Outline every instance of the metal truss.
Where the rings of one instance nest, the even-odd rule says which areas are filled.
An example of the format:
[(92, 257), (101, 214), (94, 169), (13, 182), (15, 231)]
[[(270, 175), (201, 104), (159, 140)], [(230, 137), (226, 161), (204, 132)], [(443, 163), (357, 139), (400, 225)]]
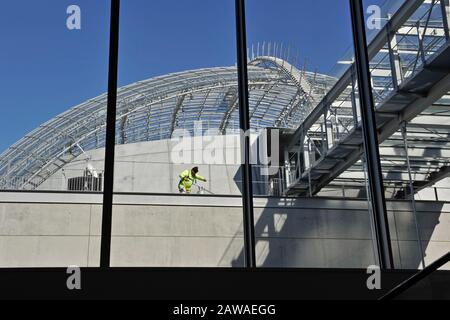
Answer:
[[(184, 130), (194, 135), (195, 122), (202, 121), (203, 133), (207, 130), (223, 134), (238, 128), (237, 70), (232, 67), (220, 67), (183, 72), (161, 76), (127, 85), (118, 90), (116, 129), (116, 144), (126, 144), (171, 138), (176, 130)], [(70, 109), (43, 124), (28, 134), (0, 155), (0, 189), (35, 189), (53, 174), (65, 165), (86, 151), (105, 147), (106, 110), (107, 96), (104, 94)], [(295, 111), (289, 109), (289, 101), (303, 101), (310, 106), (308, 99), (298, 99), (300, 95), (306, 96), (307, 89), (298, 87), (314, 80), (318, 87), (329, 87), (336, 81), (333, 77), (319, 76), (303, 71), (301, 83), (296, 77), (300, 72), (293, 66), (285, 67), (288, 63), (272, 57), (263, 57), (249, 64), (249, 79), (251, 124), (252, 128), (273, 127), (282, 114)], [(292, 127), (298, 126), (300, 117), (291, 117), (283, 124)], [(270, 59), (273, 63), (268, 68), (259, 62)]]
[[(449, 0), (411, 0), (403, 3), (396, 13), (390, 16), (383, 28), (376, 35), (368, 46), (378, 129), (380, 142), (386, 141), (401, 128), (403, 123), (411, 123), (450, 90), (450, 40), (448, 24), (449, 14)], [(286, 168), (286, 194), (316, 194), (324, 187), (337, 181), (342, 174), (360, 160), (364, 149), (361, 133), (361, 122), (358, 97), (358, 85), (355, 75), (355, 66), (351, 65), (343, 74), (336, 84), (314, 108), (293, 135), (285, 150)], [(440, 177), (445, 177), (446, 171), (438, 166), (435, 174), (428, 174), (423, 183), (415, 182), (417, 186), (428, 185)], [(408, 169), (403, 162), (401, 176), (408, 176)], [(386, 176), (395, 175), (393, 171), (399, 167), (392, 167)], [(389, 159), (389, 155), (380, 154), (385, 159)], [(417, 163), (412, 159), (411, 164), (417, 167)], [(428, 122), (431, 129), (434, 122)], [(447, 125), (442, 122), (441, 129)], [(385, 170), (390, 166), (384, 165)]]

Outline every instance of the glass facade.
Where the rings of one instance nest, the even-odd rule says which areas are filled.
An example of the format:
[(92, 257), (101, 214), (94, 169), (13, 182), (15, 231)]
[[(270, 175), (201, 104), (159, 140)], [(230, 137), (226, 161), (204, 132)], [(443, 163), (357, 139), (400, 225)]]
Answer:
[[(78, 5), (49, 5), (44, 9), (25, 0), (11, 6), (11, 14), (0, 19), (0, 35), (7, 47), (0, 53), (1, 85), (6, 89), (0, 122), (5, 131), (0, 160), (0, 267), (81, 266), (100, 267), (101, 250), (113, 267), (249, 267), (248, 257), (254, 254), (256, 267), (331, 268), (367, 268), (370, 264), (399, 269), (422, 269), (450, 250), (448, 196), (450, 191), (448, 153), (450, 89), (449, 0), (417, 1), (364, 1), (365, 18), (360, 21), (347, 2), (311, 1), (246, 1), (245, 26), (233, 1), (121, 1), (119, 26), (110, 18), (111, 2), (106, 1), (79, 1)], [(108, 36), (120, 40), (117, 53), (111, 45), (109, 59), (118, 54), (118, 64), (108, 68)], [(107, 124), (107, 113), (116, 94), (114, 125)], [(236, 40), (246, 35), (246, 49), (240, 50)], [(105, 166), (105, 156), (114, 156), (113, 167)], [(43, 20), (30, 19), (31, 12), (42, 14)], [(245, 176), (244, 164), (251, 164), (251, 175)], [(245, 160), (245, 139), (249, 139), (249, 155)], [(362, 26), (366, 26), (366, 43), (362, 43)], [(250, 129), (246, 131), (242, 115), (247, 116)], [(246, 61), (247, 73), (237, 61)], [(111, 253), (104, 250), (110, 240)], [(118, 69), (118, 78), (110, 71)], [(105, 179), (114, 185), (105, 187)], [(21, 7), (28, 7), (23, 17)]]
[[(271, 157), (278, 151), (280, 168), (268, 179), (277, 187), (273, 195), (286, 195), (290, 197), (288, 203), (274, 201), (271, 205), (255, 208), (256, 251), (258, 255), (258, 265), (264, 267), (343, 267), (351, 268), (360, 265), (372, 265), (376, 261), (365, 179), (366, 173), (361, 157), (363, 146), (362, 136), (356, 133), (361, 119), (356, 75), (349, 59), (342, 59), (342, 52), (346, 50), (349, 57), (353, 56), (352, 30), (348, 3), (344, 2), (334, 5), (334, 11), (324, 11), (328, 1), (317, 1), (306, 10), (301, 10), (304, 4), (282, 1), (271, 13), (263, 9), (265, 4), (258, 1), (248, 1), (248, 35), (251, 43), (251, 60), (268, 65), (291, 78), (291, 90), (295, 92), (294, 97), (286, 96), (287, 91), (280, 88), (273, 100), (284, 101), (284, 110), (277, 112), (280, 144), (271, 143)], [(341, 27), (331, 30), (319, 21), (311, 21), (308, 17), (321, 15), (324, 20)], [(359, 172), (350, 172), (342, 165), (345, 160), (359, 165)], [(288, 43), (267, 41), (267, 33), (276, 39), (288, 38)], [(276, 21), (281, 14), (286, 17), (268, 29), (267, 21)], [(355, 260), (351, 258), (355, 250), (361, 252)], [(361, 178), (359, 184), (353, 180), (357, 173)], [(340, 51), (331, 51), (335, 45), (342, 46)], [(320, 40), (320, 45), (311, 40), (311, 36)], [(339, 148), (344, 143), (346, 148)]]
[(0, 156), (0, 267), (65, 267), (69, 265), (98, 266), (97, 248), (101, 238), (101, 209), (104, 173), (104, 164), (93, 157), (93, 153), (101, 153), (104, 146), (106, 111), (104, 107), (107, 96), (98, 94), (107, 90), (108, 34), (110, 1), (99, 1), (78, 1), (78, 5), (66, 6), (62, 3), (25, 1), (10, 2), (1, 14), (0, 35), (3, 45), (0, 64), (3, 99), (1, 103), (2, 149), (6, 149)]

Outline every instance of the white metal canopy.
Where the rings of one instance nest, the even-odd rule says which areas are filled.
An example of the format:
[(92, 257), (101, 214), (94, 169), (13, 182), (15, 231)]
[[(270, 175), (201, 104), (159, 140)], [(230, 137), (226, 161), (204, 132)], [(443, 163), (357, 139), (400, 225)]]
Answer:
[[(170, 74), (134, 83), (118, 89), (118, 97), (116, 131), (116, 144), (125, 144), (171, 138), (175, 129), (184, 129), (193, 134), (195, 122), (202, 121), (203, 131), (210, 130), (223, 134), (239, 129), (238, 120), (237, 72), (235, 67), (218, 67)], [(107, 95), (103, 94), (74, 107), (46, 122), (28, 134), (0, 155), (0, 189), (34, 189), (59, 169), (85, 151), (104, 147), (105, 137)], [(259, 57), (249, 62), (249, 79), (251, 123), (252, 128), (269, 127), (283, 127), (296, 128), (314, 105), (314, 100), (319, 100), (336, 80), (331, 77), (300, 71), (279, 58), (267, 57)]]

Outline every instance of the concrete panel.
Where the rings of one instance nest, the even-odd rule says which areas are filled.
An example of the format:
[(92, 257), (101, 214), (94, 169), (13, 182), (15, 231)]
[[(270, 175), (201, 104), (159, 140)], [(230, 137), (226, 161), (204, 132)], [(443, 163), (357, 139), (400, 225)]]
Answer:
[(70, 236), (0, 236), (0, 267), (6, 267), (10, 268), (17, 267), (67, 267), (70, 265), (76, 265), (82, 267), (87, 266), (88, 258), (87, 254), (88, 250), (88, 236), (82, 236), (76, 237)]
[(387, 216), (388, 214), (388, 220), (390, 232), (390, 236), (392, 241), (394, 241), (398, 240), (398, 233), (397, 218), (393, 211), (388, 211)]
[[(369, 240), (345, 240), (323, 239), (270, 239), (258, 244), (258, 252), (257, 254), (259, 266), (264, 267), (323, 268), (366, 268), (374, 263), (372, 248), (372, 242)], [(358, 252), (357, 256), (354, 252)]]
[(428, 213), (419, 213), (418, 216), (419, 228), (421, 231), (421, 240), (425, 240), (443, 242), (450, 242), (450, 213), (446, 212), (430, 212)]
[(0, 205), (0, 235), (89, 235), (90, 205), (74, 204), (18, 204), (4, 203)]
[[(211, 168), (210, 179), (211, 183), (210, 184), (210, 190), (218, 194), (230, 194), (239, 195), (240, 191), (239, 186), (235, 180), (239, 167), (235, 166), (216, 166)], [(222, 182), (227, 181), (227, 184)]]
[(92, 205), (91, 208), (90, 229), (89, 235), (94, 236), (99, 236), (101, 235), (102, 223), (102, 210), (103, 210), (102, 206), (98, 205)]
[(117, 158), (125, 157), (131, 155), (152, 154), (163, 153), (168, 154), (169, 148), (169, 140), (157, 140), (155, 141), (145, 142), (141, 142), (123, 145), (116, 145), (116, 154)]
[(356, 211), (343, 211), (338, 214), (330, 210), (320, 209), (288, 209), (284, 208), (276, 209), (264, 209), (256, 208), (255, 213), (256, 227), (258, 235), (266, 237), (282, 237), (319, 238), (360, 239), (371, 239), (371, 233), (369, 216), (367, 212), (355, 210)]
[[(398, 246), (400, 254), (398, 262), (400, 262), (401, 268), (406, 269), (416, 269), (421, 268), (421, 255), (419, 250), (418, 241), (400, 241), (394, 243), (393, 246)], [(425, 264), (428, 265), (444, 255), (450, 251), (450, 242), (430, 241), (432, 242), (424, 241), (423, 240), (422, 245), (425, 251), (424, 257), (425, 259)], [(450, 262), (440, 269), (445, 270), (450, 270)]]
[[(242, 266), (243, 260), (242, 220), (241, 199), (224, 197), (122, 195), (114, 197), (118, 204), (113, 207), (113, 257), (116, 266)], [(258, 265), (266, 267), (327, 267), (364, 268), (373, 263), (373, 245), (371, 239), (370, 221), (365, 202), (330, 199), (272, 199), (256, 198), (255, 203)], [(0, 193), (0, 266), (66, 266), (71, 264), (99, 266), (101, 222), (101, 195), (18, 193)], [(397, 265), (406, 268), (417, 268), (420, 263), (420, 256), (415, 238), (414, 221), (407, 202), (389, 202), (388, 206), (394, 257)], [(448, 230), (450, 226), (448, 203), (417, 203), (427, 262), (435, 260), (450, 249)], [(21, 199), (32, 203), (19, 203)], [(38, 203), (40, 198), (44, 203)]]
[(4, 204), (34, 204), (32, 205), (48, 204), (102, 204), (103, 199), (103, 195), (98, 193), (70, 193), (66, 192), (60, 193), (32, 192), (0, 192), (0, 206)]
[(99, 267), (100, 265), (100, 259), (101, 237), (99, 236), (92, 236), (89, 238), (88, 259), (88, 267)]
[[(430, 242), (426, 242), (422, 245), (425, 249), (425, 261), (426, 265), (427, 265), (435, 261), (442, 256), (447, 253), (450, 252), (450, 242), (444, 241), (432, 241)], [(441, 270), (450, 270), (450, 263), (448, 263), (442, 267)]]
[(243, 242), (242, 238), (199, 237), (194, 238), (180, 237), (113, 237), (112, 242), (111, 265), (115, 267), (221, 267), (242, 266), (237, 260), (243, 248)]
[(136, 179), (141, 178), (136, 176), (133, 173), (133, 168), (132, 164), (128, 163), (123, 163), (119, 162), (114, 164), (114, 192), (133, 192), (133, 185)]
[[(372, 240), (351, 240), (353, 239), (343, 240), (325, 239), (323, 246), (326, 250), (326, 267), (331, 268), (335, 267), (340, 268), (366, 268), (371, 265), (375, 265)], [(355, 255), (356, 251), (359, 254)]]
[[(434, 241), (450, 241), (450, 235), (448, 231), (450, 228), (450, 214), (445, 212), (417, 212), (417, 222), (419, 227), (421, 240)], [(395, 228), (391, 230), (392, 239), (397, 239), (397, 234), (399, 239), (399, 240), (410, 241), (417, 240), (417, 234), (414, 216), (413, 212), (395, 212)], [(391, 212), (389, 216), (393, 216)]]
[(421, 256), (419, 247), (417, 241), (395, 241), (393, 245), (394, 246), (398, 247), (398, 258), (399, 258), (396, 262), (396, 267), (399, 264), (402, 269), (418, 269), (421, 264)]
[(394, 240), (391, 240), (392, 251), (393, 255), (394, 263), (395, 268), (402, 269), (402, 262), (400, 256), (400, 249), (398, 241)]
[(116, 158), (116, 162), (123, 163), (132, 162), (146, 164), (159, 164), (170, 163), (170, 155), (165, 152), (163, 153), (149, 153), (133, 154)]
[(149, 164), (143, 163), (134, 163), (132, 168), (133, 168), (132, 176), (137, 178), (133, 180), (131, 185), (123, 185), (120, 187), (124, 192), (128, 192), (131, 190), (134, 192), (147, 192), (148, 190), (152, 190), (152, 192), (168, 193), (172, 193), (178, 190), (176, 188), (177, 182), (170, 181), (170, 172), (171, 168), (168, 163)]
[[(396, 226), (396, 233), (398, 236), (398, 240), (409, 241), (417, 241), (418, 239), (417, 234), (414, 214), (411, 212), (395, 212)], [(421, 218), (430, 218), (433, 220), (438, 217), (435, 213), (431, 212), (427, 213), (427, 217), (423, 217), (423, 213), (417, 213), (417, 221), (420, 228), (424, 227), (425, 220)], [(430, 235), (426, 236), (424, 229), (421, 233), (421, 237), (425, 240), (425, 238), (430, 239)]]
[(220, 208), (170, 207), (154, 206), (150, 207), (138, 206), (124, 206), (122, 205), (113, 207), (113, 235), (118, 236), (172, 236), (177, 237), (181, 236), (200, 237), (232, 237), (242, 234), (242, 210), (239, 208)]

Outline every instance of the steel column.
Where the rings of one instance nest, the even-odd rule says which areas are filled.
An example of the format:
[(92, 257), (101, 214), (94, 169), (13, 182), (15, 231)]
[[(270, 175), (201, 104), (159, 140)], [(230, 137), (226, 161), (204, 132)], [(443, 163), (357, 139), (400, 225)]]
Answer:
[(407, 125), (405, 122), (402, 127), (402, 135), (404, 146), (407, 165), (408, 174), (409, 180), (409, 186), (410, 190), (412, 207), (416, 231), (416, 234), (418, 241), (420, 253), (421, 258), (422, 268), (426, 267), (425, 263), (423, 246), (422, 245), (422, 240), (420, 235), (419, 226), (417, 215), (416, 203), (415, 198), (415, 192), (413, 184), (411, 167), (409, 153), (409, 147), (407, 137)]
[(440, 0), (441, 6), (442, 15), (443, 21), (443, 25), (446, 38), (446, 40), (450, 40), (450, 32), (449, 27), (450, 11), (449, 0)]
[(247, 69), (246, 44), (245, 2), (245, 0), (235, 0), (236, 18), (237, 51), (238, 77), (238, 86), (240, 129), (243, 136), (243, 144), (241, 145), (243, 157), (243, 164), (241, 165), (242, 177), (243, 221), (245, 257), (245, 266), (248, 268), (256, 268), (255, 242), (255, 231), (254, 224), (253, 201), (252, 178), (252, 171), (250, 161), (250, 137), (246, 134), (250, 129), (249, 106), (248, 77)]
[(367, 166), (372, 212), (376, 236), (377, 250), (380, 269), (391, 269), (394, 267), (386, 208), (379, 152), (378, 134), (376, 124), (371, 78), (369, 67), (369, 63), (363, 6), (363, 0), (350, 0), (350, 4), (355, 54), (355, 63), (357, 67), (358, 85), (360, 100), (362, 123), (362, 133), (365, 145), (365, 153), (367, 162)]
[(358, 105), (359, 103), (356, 92), (357, 90), (357, 86), (355, 76), (356, 71), (354, 70), (355, 68), (356, 67), (352, 66), (351, 77), (351, 100), (352, 112), (354, 127), (355, 129), (358, 128), (359, 123), (360, 119), (360, 109)]
[(112, 212), (114, 173), (115, 138), (116, 116), (117, 90), (118, 62), (119, 32), (120, 0), (111, 0), (110, 35), (108, 86), (107, 111), (107, 116), (105, 150), (105, 166), (103, 202), (102, 223), (100, 262), (100, 268), (106, 268), (110, 267), (111, 238), (112, 220)]
[(399, 54), (398, 49), (397, 35), (396, 35), (395, 31), (391, 31), (388, 27), (388, 46), (391, 69), (393, 85), (395, 90), (397, 90), (403, 81), (403, 73)]
[(313, 154), (312, 146), (312, 142), (310, 138), (308, 137), (307, 153), (308, 153), (307, 157), (308, 171), (308, 185), (309, 197), (313, 197), (312, 190), (311, 175), (311, 171), (312, 163), (314, 162), (312, 159), (312, 152)]

